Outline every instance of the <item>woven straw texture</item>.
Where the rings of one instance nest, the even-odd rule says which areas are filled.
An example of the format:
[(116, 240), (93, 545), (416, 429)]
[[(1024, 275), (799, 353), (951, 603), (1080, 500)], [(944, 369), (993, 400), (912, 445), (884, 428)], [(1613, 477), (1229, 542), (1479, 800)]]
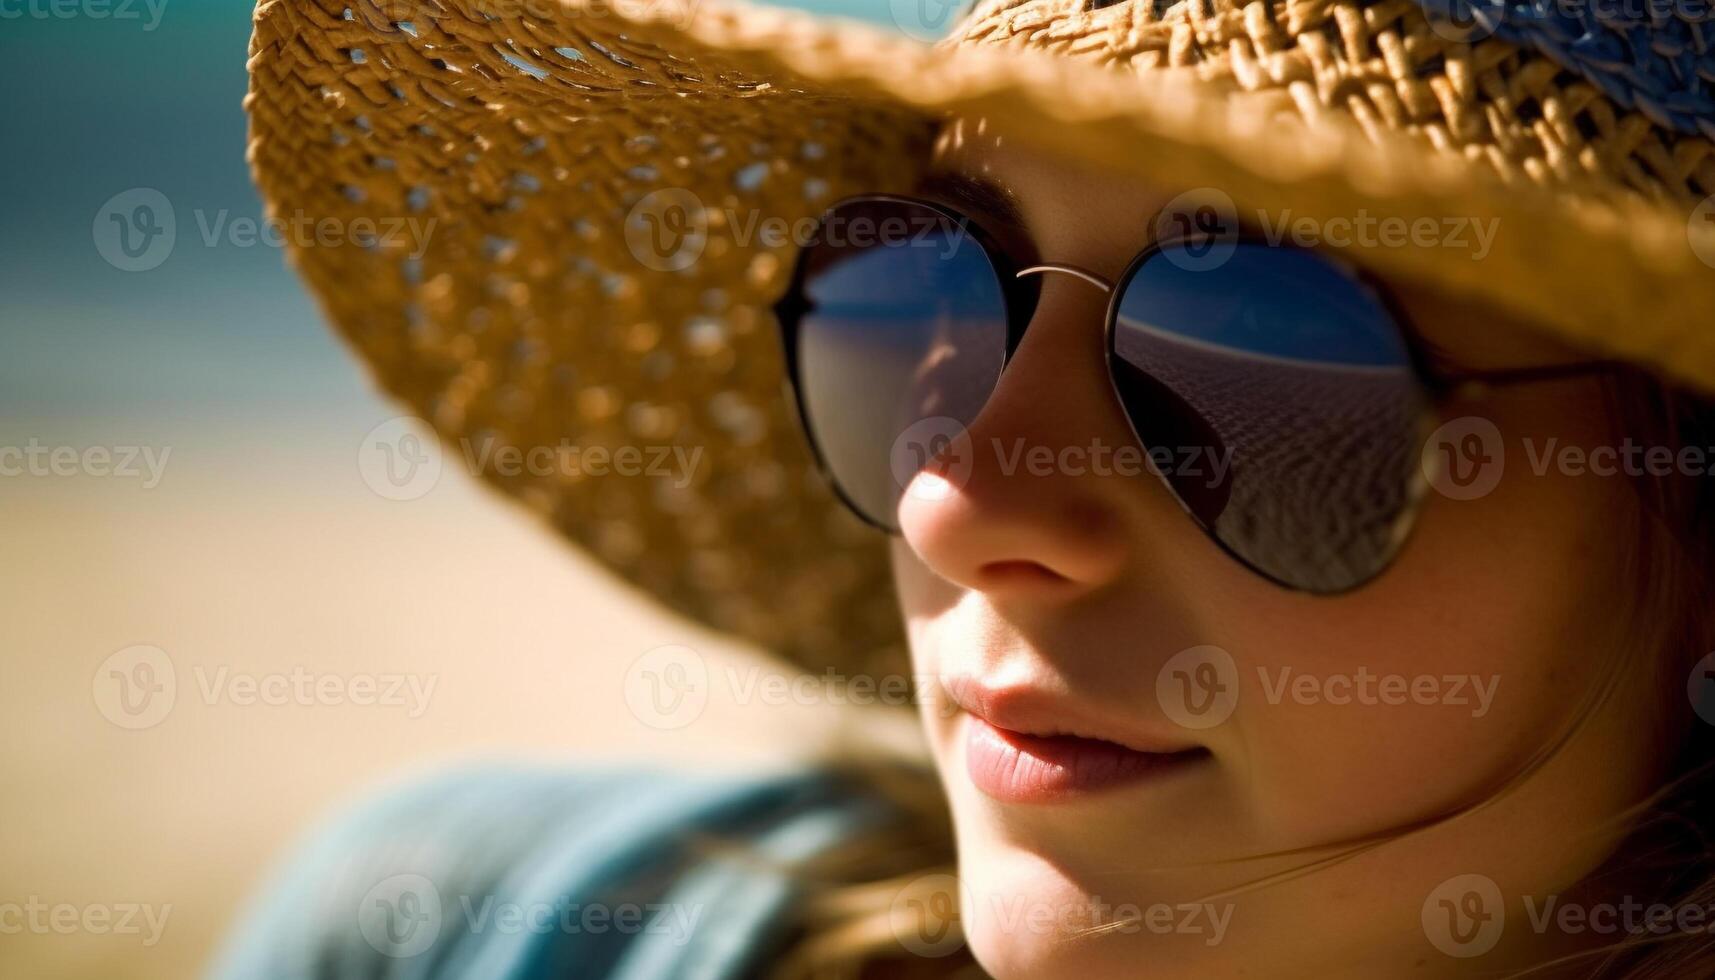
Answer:
[(1705, 136), (1653, 120), (1532, 47), (1494, 38), (1465, 44), (1405, 0), (1132, 1), (1096, 9), (1060, 0), (994, 3), (975, 10), (952, 43), (932, 48), (866, 29), (703, 0), (636, 0), (649, 6), (552, 0), (266, 0), (258, 5), (250, 64), (251, 162), (275, 219), (416, 220), (424, 239), (293, 246), (289, 256), (383, 388), (437, 428), (454, 459), (492, 458), (496, 447), (683, 447), (700, 463), (670, 477), (480, 470), (624, 577), (684, 613), (814, 669), (905, 670), (882, 538), (850, 518), (818, 480), (781, 389), (780, 357), (769, 306), (783, 288), (794, 252), (760, 222), (805, 220), (847, 193), (909, 191), (929, 159), (940, 123), (951, 114), (973, 118), (1084, 165), (1121, 169), (1169, 187), (1217, 187), (1237, 200), (1309, 217), (1499, 217), (1499, 233), (1486, 261), (1452, 249), (1374, 248), (1357, 257), (1380, 273), (1475, 294), (1583, 344), (1715, 388), (1715, 274), (1687, 241), (1693, 209), (1715, 190), (1715, 151)]

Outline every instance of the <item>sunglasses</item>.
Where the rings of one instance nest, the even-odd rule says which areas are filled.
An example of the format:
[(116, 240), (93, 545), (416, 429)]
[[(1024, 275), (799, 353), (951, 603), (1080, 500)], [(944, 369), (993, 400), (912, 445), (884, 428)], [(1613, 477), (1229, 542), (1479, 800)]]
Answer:
[(1583, 363), (1453, 375), (1429, 370), (1429, 359), (1380, 285), (1330, 254), (1238, 236), (1168, 239), (1144, 248), (1113, 283), (1074, 266), (1020, 263), (1028, 251), (939, 202), (892, 196), (861, 196), (832, 205), (799, 255), (791, 286), (776, 306), (792, 398), (818, 465), (840, 498), (862, 519), (894, 535), (902, 496), (918, 475), (974, 448), (961, 439), (981, 413), (1035, 315), (1042, 272), (1070, 273), (1109, 293), (1104, 343), (1109, 381), (1151, 472), (1211, 540), (1252, 571), (1285, 588), (1323, 595), (1348, 591), (1375, 579), (1400, 552), (1429, 485), (1422, 448), (1446, 399), (1485, 388), (1565, 377), (1610, 367), (1605, 363)]

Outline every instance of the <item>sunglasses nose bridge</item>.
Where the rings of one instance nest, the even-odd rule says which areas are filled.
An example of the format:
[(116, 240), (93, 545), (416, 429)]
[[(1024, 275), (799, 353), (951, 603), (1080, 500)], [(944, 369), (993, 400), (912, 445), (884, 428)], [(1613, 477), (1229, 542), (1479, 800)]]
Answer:
[(1112, 293), (1114, 287), (1112, 283), (1100, 276), (1088, 270), (1067, 264), (1045, 263), (1019, 270), (1014, 277), (1021, 279), (1030, 275), (1036, 275), (1048, 272), (1057, 272), (1067, 274), (1082, 279), (1099, 288), (1105, 293)]

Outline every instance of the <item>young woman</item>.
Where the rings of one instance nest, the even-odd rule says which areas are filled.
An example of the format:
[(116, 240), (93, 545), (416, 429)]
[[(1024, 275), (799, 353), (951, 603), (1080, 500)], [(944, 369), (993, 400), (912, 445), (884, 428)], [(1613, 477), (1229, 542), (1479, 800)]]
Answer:
[(1715, 343), (1715, 65), (1698, 12), (1480, 6), (1463, 23), (1408, 3), (988, 4), (936, 48), (772, 12), (555, 3), (527, 11), (405, 4), (339, 8), (279, 0), (259, 6), (252, 66), (253, 163), (271, 207), (337, 221), (435, 220), (426, 248), (297, 246), (293, 258), (382, 383), (458, 445), (707, 448), (708, 464), (678, 485), (554, 470), (481, 472), (671, 606), (849, 682), (915, 677), (931, 767), (855, 751), (813, 773), (752, 779), (522, 771), (463, 774), (383, 799), (314, 841), (236, 939), (220, 975), (606, 976), (901, 975), (1264, 977), (1715, 976), (1715, 852), (1708, 843), (1715, 639), (1705, 578), (1714, 562)]

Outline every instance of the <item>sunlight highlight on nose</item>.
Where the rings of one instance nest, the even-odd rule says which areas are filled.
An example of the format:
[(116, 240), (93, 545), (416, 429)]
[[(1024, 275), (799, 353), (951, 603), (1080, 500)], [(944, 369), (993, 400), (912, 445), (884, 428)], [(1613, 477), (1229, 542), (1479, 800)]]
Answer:
[(912, 480), (907, 491), (910, 496), (918, 500), (935, 501), (942, 501), (951, 497), (957, 490), (956, 484), (945, 476), (937, 467), (932, 466), (919, 472)]

